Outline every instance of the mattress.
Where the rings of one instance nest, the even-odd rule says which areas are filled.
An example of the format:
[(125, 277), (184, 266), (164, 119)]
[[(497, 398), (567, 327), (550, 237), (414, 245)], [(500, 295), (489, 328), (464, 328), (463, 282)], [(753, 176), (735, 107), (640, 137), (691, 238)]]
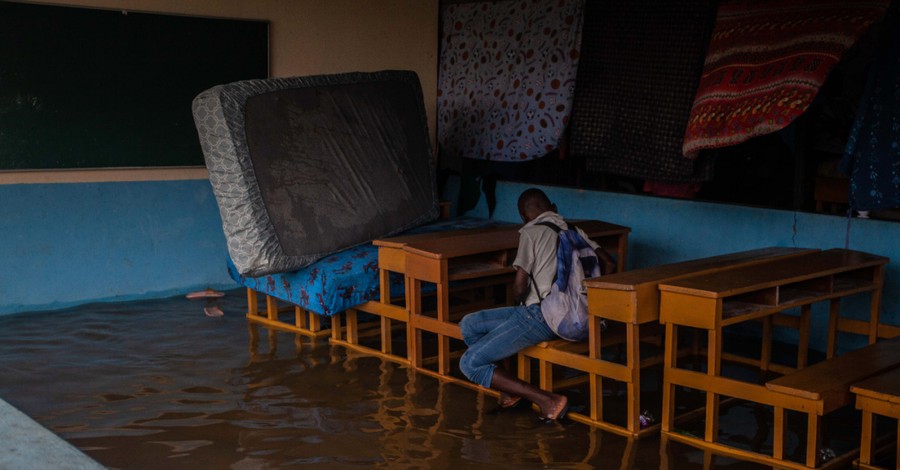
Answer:
[(193, 114), (211, 183), (218, 204), (229, 253), (234, 269), (243, 276), (257, 276), (298, 270), (332, 254), (377, 238), (396, 234), (436, 219), (439, 213), (434, 168), (420, 83), (414, 71), (384, 71), (376, 72), (241, 81), (214, 87), (199, 94), (193, 101)]
[[(379, 300), (380, 284), (378, 270), (377, 248), (370, 243), (353, 247), (330, 255), (306, 267), (292, 272), (278, 273), (255, 277), (242, 275), (232, 261), (228, 259), (228, 272), (233, 279), (244, 286), (293, 304), (320, 315), (330, 316), (370, 300)], [(468, 217), (458, 217), (434, 222), (409, 231), (407, 233), (421, 233), (433, 231), (462, 229), (494, 226), (500, 223), (492, 220)], [(399, 296), (404, 294), (403, 276), (391, 275), (391, 296)]]

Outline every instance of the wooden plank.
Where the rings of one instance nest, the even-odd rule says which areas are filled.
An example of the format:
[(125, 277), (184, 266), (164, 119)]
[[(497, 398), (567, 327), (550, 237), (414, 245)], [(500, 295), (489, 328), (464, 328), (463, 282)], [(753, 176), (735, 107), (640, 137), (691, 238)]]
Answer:
[(660, 315), (659, 321), (664, 324), (673, 323), (680, 325), (706, 329), (716, 329), (719, 317), (718, 312), (721, 305), (721, 299), (694, 296), (679, 292), (665, 292), (661, 292)]
[(851, 385), (900, 366), (900, 338), (879, 342), (823, 361), (788, 375), (771, 380), (765, 384), (767, 389), (788, 395), (826, 402), (825, 412), (850, 404), (853, 398), (850, 392)]
[(866, 379), (851, 386), (851, 392), (861, 396), (883, 401), (894, 404), (900, 405), (900, 366), (887, 372)]
[[(589, 301), (589, 313), (613, 320), (641, 324), (657, 321), (659, 317), (659, 307), (660, 297), (658, 285), (662, 282), (667, 282), (698, 274), (719, 272), (728, 269), (760, 263), (777, 259), (797, 256), (818, 251), (812, 249), (773, 247), (763, 248), (676, 263), (633, 270), (585, 280)], [(627, 297), (625, 293), (631, 293), (632, 297)]]
[(839, 249), (809, 253), (785, 259), (777, 259), (761, 264), (741, 267), (721, 272), (687, 277), (674, 281), (668, 281), (659, 285), (660, 290), (665, 291), (686, 293), (697, 296), (716, 298), (721, 298), (790, 283), (794, 283), (841, 273), (884, 265), (888, 262), (887, 258), (862, 252)]

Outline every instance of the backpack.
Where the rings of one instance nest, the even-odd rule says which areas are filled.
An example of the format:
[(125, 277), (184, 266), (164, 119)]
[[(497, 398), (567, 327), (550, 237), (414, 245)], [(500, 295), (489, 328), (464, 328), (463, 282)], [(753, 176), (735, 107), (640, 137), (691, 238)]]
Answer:
[[(561, 338), (571, 341), (580, 341), (588, 338), (587, 294), (581, 282), (588, 277), (596, 277), (601, 274), (599, 259), (592, 248), (573, 226), (566, 230), (548, 222), (541, 222), (537, 225), (544, 225), (554, 230), (558, 234), (557, 255), (557, 271), (549, 294), (540, 301), (543, 316), (552, 330)], [(532, 275), (532, 282), (536, 284)]]

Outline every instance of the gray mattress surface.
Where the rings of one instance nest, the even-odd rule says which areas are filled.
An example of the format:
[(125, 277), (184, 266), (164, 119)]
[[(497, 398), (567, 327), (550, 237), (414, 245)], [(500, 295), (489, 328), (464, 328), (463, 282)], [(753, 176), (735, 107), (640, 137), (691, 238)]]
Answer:
[(374, 72), (244, 81), (213, 87), (194, 98), (193, 113), (211, 183), (219, 208), (230, 256), (240, 274), (254, 276), (298, 270), (330, 254), (373, 239), (395, 234), (433, 220), (438, 217), (437, 189), (421, 89), (416, 73), (405, 71)]

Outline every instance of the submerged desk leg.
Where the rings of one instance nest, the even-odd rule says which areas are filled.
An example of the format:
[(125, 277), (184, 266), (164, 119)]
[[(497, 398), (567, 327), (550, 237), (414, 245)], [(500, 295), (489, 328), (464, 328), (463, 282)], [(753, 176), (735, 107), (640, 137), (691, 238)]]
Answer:
[(634, 323), (626, 323), (626, 362), (630, 377), (626, 387), (628, 400), (626, 426), (629, 431), (636, 434), (641, 429), (639, 416), (641, 412), (640, 403), (640, 371), (641, 367), (639, 325)]
[(671, 432), (673, 429), (675, 405), (674, 406), (675, 391), (675, 387), (670, 381), (670, 376), (667, 372), (676, 368), (677, 364), (677, 349), (678, 339), (677, 335), (678, 331), (676, 325), (668, 322), (665, 326), (666, 330), (664, 358), (663, 391), (663, 401), (662, 432)]
[[(589, 377), (590, 403), (590, 418), (595, 421), (602, 421), (603, 417), (603, 395), (602, 385), (603, 381), (601, 375), (591, 373)], [(589, 342), (589, 357), (592, 359), (600, 359), (601, 355), (602, 325), (600, 317), (591, 315), (588, 320), (589, 332), (588, 340)]]
[[(708, 330), (708, 344), (707, 375), (711, 377), (716, 377), (720, 376), (722, 345), (722, 340), (720, 332), (716, 329)], [(705, 438), (706, 442), (716, 442), (718, 433), (719, 397), (715, 392), (708, 390), (706, 400), (706, 415)]]
[[(449, 284), (444, 276), (441, 282), (437, 283), (437, 317), (438, 321), (446, 324), (450, 324), (449, 305)], [(450, 371), (450, 338), (442, 334), (438, 333), (438, 373), (443, 376), (449, 375)]]

